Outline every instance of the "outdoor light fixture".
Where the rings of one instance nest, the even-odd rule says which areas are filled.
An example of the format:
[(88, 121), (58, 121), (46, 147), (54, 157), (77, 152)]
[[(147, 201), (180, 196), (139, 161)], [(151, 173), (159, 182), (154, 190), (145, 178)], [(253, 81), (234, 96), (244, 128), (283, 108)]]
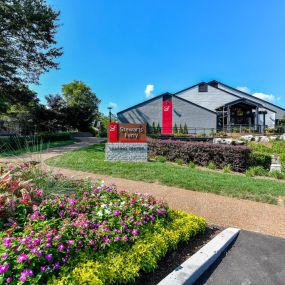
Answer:
[(110, 124), (112, 120), (112, 115), (111, 110), (114, 108), (112, 106), (108, 106), (109, 114), (109, 120)]

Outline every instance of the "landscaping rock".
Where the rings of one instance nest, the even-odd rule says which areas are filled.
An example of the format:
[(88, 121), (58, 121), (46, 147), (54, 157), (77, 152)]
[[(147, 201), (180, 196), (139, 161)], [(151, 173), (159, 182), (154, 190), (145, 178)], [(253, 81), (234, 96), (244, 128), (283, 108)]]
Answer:
[(282, 134), (279, 138), (279, 140), (285, 141), (285, 134)]
[(245, 141), (251, 141), (255, 138), (254, 137), (253, 135), (244, 135), (246, 136), (242, 136), (241, 135), (240, 140)]
[(259, 139), (260, 142), (267, 143), (270, 141), (268, 137), (266, 136), (261, 136)]
[(272, 141), (275, 141), (279, 138), (276, 136), (271, 136), (268, 138)]

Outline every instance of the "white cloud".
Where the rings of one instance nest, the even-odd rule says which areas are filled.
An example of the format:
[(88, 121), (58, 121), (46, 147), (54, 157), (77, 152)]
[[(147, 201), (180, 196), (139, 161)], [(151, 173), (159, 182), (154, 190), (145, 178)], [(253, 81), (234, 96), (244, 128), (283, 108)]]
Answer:
[(152, 92), (154, 91), (154, 85), (150, 84), (149, 84), (147, 85), (146, 86), (145, 91), (144, 91), (147, 99), (148, 98), (149, 98), (153, 96)]
[(267, 101), (273, 102), (278, 100), (281, 98), (276, 98), (275, 96), (271, 94), (267, 94), (260, 92), (255, 92), (257, 93), (253, 93), (252, 95), (260, 99)]
[(268, 94), (260, 92), (251, 93), (251, 91), (248, 87), (244, 86), (239, 87), (235, 88), (241, 91), (252, 95), (253, 96), (266, 101), (272, 102), (279, 101), (280, 99), (280, 97), (277, 97), (271, 94)]
[(235, 88), (241, 91), (246, 93), (250, 93), (250, 89), (249, 88), (245, 86), (243, 86)]
[(113, 109), (117, 108), (117, 104), (113, 102), (109, 102), (108, 107), (111, 107)]

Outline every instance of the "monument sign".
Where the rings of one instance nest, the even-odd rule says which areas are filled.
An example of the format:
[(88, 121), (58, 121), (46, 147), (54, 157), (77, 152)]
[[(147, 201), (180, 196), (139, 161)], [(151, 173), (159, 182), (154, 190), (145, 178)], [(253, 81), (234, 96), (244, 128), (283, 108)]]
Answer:
[(146, 139), (147, 141), (146, 130), (146, 124), (121, 124), (113, 122), (108, 125), (108, 142), (106, 145), (105, 152), (106, 160), (115, 161), (147, 161), (147, 146)]

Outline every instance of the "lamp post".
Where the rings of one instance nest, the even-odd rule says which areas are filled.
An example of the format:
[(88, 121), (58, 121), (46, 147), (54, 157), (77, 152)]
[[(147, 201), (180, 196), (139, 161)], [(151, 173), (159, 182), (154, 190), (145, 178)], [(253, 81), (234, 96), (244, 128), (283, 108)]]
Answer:
[(109, 120), (110, 124), (112, 120), (112, 115), (111, 111), (113, 107), (111, 106), (108, 107), (109, 113)]

